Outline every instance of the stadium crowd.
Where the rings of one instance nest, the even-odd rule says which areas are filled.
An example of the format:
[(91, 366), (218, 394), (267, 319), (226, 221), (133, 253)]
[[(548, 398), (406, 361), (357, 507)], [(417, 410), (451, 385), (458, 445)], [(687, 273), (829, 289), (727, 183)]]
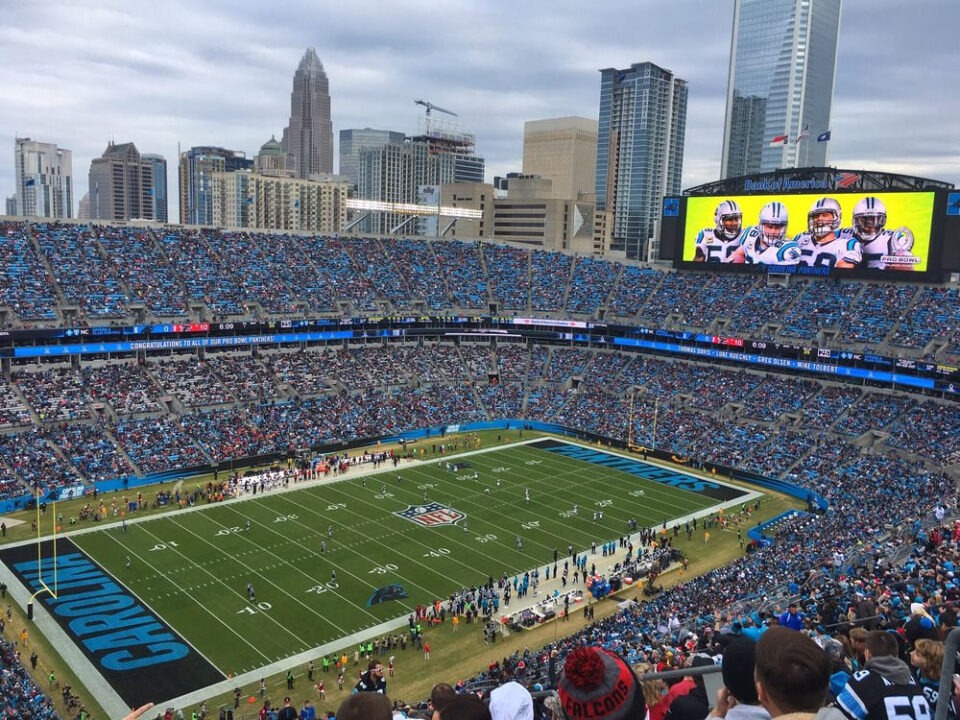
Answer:
[[(728, 565), (682, 582), (556, 643), (503, 659), (459, 689), (486, 692), (508, 678), (530, 688), (563, 688), (567, 661), (585, 646), (600, 647), (661, 671), (694, 662), (699, 652), (716, 664), (735, 637), (759, 638), (770, 625), (799, 623), (843, 673), (872, 667), (858, 639), (860, 629), (888, 629), (930, 703), (937, 701), (931, 677), (923, 678), (921, 638), (941, 643), (960, 603), (960, 530), (934, 508), (958, 509), (954, 478), (944, 468), (960, 460), (960, 410), (953, 404), (894, 392), (619, 352), (505, 343), (425, 342), (251, 351), (13, 365), (0, 381), (0, 498), (139, 475), (445, 424), (501, 419), (549, 422), (647, 447), (669, 449), (681, 461), (731, 466), (795, 483), (828, 499), (830, 507), (822, 514), (801, 514), (778, 527), (774, 540)], [(0, 305), (5, 328), (122, 321), (141, 311), (151, 318), (186, 319), (197, 305), (219, 318), (282, 317), (325, 313), (436, 310), (517, 312), (594, 318), (599, 308), (626, 322), (707, 330), (722, 318), (725, 330), (762, 340), (812, 340), (827, 334), (840, 346), (869, 347), (888, 342), (914, 357), (960, 358), (960, 307), (955, 290), (910, 284), (794, 281), (788, 287), (768, 286), (762, 277), (674, 273), (547, 252), (473, 243), (259, 235), (176, 229), (157, 232), (139, 229), (2, 223)], [(2, 717), (57, 717), (11, 646), (2, 645)], [(625, 557), (618, 571), (634, 571)]]
[[(514, 344), (449, 344), (432, 341), (421, 344), (369, 344), (336, 349), (265, 350), (148, 359), (142, 362), (20, 365), (0, 385), (0, 396), (14, 398), (0, 446), (1, 497), (15, 497), (37, 486), (50, 490), (118, 477), (133, 477), (261, 455), (460, 422), (506, 419), (548, 422), (648, 447), (668, 448), (680, 456), (793, 480), (830, 453), (875, 454), (893, 463), (906, 459), (919, 467), (954, 464), (960, 456), (960, 412), (955, 405), (886, 391), (613, 351)], [(827, 467), (828, 479), (844, 476), (845, 467)]]
[[(546, 251), (454, 241), (434, 242), (410, 238), (389, 239), (271, 235), (166, 228), (162, 231), (110, 226), (28, 224), (5, 222), (0, 227), (6, 241), (0, 249), (0, 261), (8, 271), (0, 280), (4, 327), (28, 327), (133, 320), (140, 307), (148, 318), (189, 320), (199, 306), (218, 318), (287, 317), (303, 314), (429, 310), (488, 311), (494, 302), (501, 311), (595, 318), (599, 308), (621, 322), (645, 320), (654, 328), (674, 324), (707, 331), (720, 319), (727, 330), (755, 340), (813, 340), (824, 331), (838, 347), (870, 347), (886, 342), (915, 357), (931, 356), (930, 343), (941, 341), (944, 362), (960, 356), (960, 314), (956, 288), (887, 282), (858, 283), (796, 279), (787, 286), (768, 285), (764, 276), (671, 272)], [(775, 312), (756, 312), (757, 308), (776, 308)]]

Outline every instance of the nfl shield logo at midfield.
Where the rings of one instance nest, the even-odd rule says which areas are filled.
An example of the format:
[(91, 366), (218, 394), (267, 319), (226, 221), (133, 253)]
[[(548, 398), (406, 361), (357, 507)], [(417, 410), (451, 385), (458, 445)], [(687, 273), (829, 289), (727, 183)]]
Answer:
[(465, 514), (444, 505), (434, 502), (419, 505), (409, 506), (404, 511), (396, 511), (394, 514), (426, 527), (433, 527), (443, 525), (452, 525), (464, 518)]

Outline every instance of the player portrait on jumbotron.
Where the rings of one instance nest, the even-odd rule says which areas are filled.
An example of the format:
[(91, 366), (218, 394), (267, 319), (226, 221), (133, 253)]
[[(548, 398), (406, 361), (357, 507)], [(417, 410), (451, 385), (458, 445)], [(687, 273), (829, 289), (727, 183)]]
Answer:
[(787, 234), (789, 216), (786, 205), (779, 201), (772, 201), (765, 204), (760, 211), (757, 225), (748, 229), (744, 237), (740, 248), (737, 252), (742, 256), (743, 260), (730, 260), (734, 262), (745, 262), (749, 264), (778, 265), (797, 265), (800, 261), (801, 254), (798, 244), (789, 238)]
[(694, 261), (699, 262), (717, 263), (744, 262), (743, 252), (739, 252), (747, 229), (743, 224), (743, 214), (737, 202), (733, 200), (724, 200), (716, 207), (714, 218), (714, 226), (702, 229), (697, 235)]
[(849, 233), (860, 243), (864, 266), (870, 269), (906, 271), (914, 270), (920, 262), (920, 258), (913, 254), (914, 235), (910, 228), (901, 226), (893, 230), (886, 230), (887, 216), (887, 208), (881, 199), (873, 196), (867, 196), (858, 201), (853, 211), (853, 227), (844, 231)]
[(798, 234), (794, 239), (800, 250), (799, 264), (814, 267), (841, 268), (847, 269), (859, 266), (862, 260), (861, 244), (854, 238), (851, 232), (841, 230), (842, 214), (841, 204), (835, 199), (830, 197), (824, 197), (815, 201), (811, 207), (807, 217), (807, 232)]

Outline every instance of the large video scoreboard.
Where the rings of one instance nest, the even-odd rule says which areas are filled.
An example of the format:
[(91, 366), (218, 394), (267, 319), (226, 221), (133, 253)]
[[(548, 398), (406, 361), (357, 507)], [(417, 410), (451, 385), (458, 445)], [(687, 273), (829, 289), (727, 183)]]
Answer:
[[(687, 196), (664, 198), (661, 222), (661, 257), (684, 269), (744, 272), (773, 272), (790, 274), (926, 281), (941, 281), (945, 271), (960, 271), (960, 194), (947, 189), (951, 186), (931, 180), (931, 189), (878, 189), (879, 183), (864, 182), (865, 173), (813, 173), (803, 181), (791, 179), (790, 175), (770, 176), (760, 180), (734, 179), (692, 189)], [(857, 181), (849, 184), (836, 179), (850, 177)]]
[(755, 271), (760, 269), (807, 275), (882, 275), (907, 274), (907, 280), (934, 269), (931, 263), (932, 224), (935, 194), (931, 192), (884, 192), (880, 193), (837, 194), (751, 195), (725, 197), (687, 197), (679, 262), (681, 266), (694, 267), (700, 265), (761, 266), (741, 269)]

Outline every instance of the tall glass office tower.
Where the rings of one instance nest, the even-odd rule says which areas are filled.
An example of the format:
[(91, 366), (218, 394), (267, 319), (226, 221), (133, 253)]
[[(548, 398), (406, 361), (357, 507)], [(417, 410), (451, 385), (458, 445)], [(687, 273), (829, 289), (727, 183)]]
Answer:
[(604, 216), (603, 224), (609, 228), (609, 250), (625, 252), (628, 258), (645, 259), (647, 242), (653, 238), (664, 195), (679, 194), (682, 171), (688, 89), (685, 81), (675, 78), (672, 72), (645, 61), (621, 70), (601, 69), (601, 80), (595, 185), (597, 198), (597, 211)]
[(825, 166), (829, 142), (817, 140), (830, 130), (830, 118), (838, 45), (841, 0), (735, 0), (721, 173), (723, 177), (733, 177), (770, 171), (786, 167)]
[(73, 218), (72, 154), (70, 150), (59, 148), (56, 144), (33, 141), (29, 138), (15, 138), (15, 174), (17, 187), (15, 215), (45, 218)]

